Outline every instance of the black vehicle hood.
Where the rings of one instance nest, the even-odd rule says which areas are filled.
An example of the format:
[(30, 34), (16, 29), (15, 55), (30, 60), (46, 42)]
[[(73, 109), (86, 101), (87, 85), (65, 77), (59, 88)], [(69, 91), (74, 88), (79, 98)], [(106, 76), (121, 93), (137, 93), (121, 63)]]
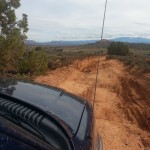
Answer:
[(73, 134), (77, 131), (78, 127), (86, 102), (82, 100), (82, 99), (78, 97), (68, 93), (62, 90), (57, 88), (39, 84), (29, 82), (19, 81), (7, 79), (0, 79), (0, 92), (9, 95), (22, 101), (26, 102), (35, 106), (49, 113), (53, 114), (63, 121), (63, 122), (69, 126)]

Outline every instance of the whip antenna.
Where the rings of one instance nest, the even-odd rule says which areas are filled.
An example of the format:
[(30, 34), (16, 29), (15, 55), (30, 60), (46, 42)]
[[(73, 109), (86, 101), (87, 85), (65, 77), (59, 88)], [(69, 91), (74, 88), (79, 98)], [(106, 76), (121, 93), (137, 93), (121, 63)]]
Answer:
[(102, 28), (100, 42), (99, 53), (98, 58), (98, 62), (96, 70), (96, 77), (94, 91), (94, 96), (93, 107), (93, 111), (94, 113), (94, 109), (96, 98), (97, 85), (99, 73), (100, 60), (101, 52), (103, 41), (102, 42), (103, 38), (104, 28), (105, 24), (105, 20), (107, 9), (107, 0), (105, 2), (105, 6), (103, 20)]

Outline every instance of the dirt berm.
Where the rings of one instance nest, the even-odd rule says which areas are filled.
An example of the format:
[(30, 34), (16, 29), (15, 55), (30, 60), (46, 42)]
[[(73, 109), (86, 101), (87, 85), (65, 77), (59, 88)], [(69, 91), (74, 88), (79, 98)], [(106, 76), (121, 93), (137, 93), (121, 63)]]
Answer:
[[(115, 60), (107, 60), (103, 57), (101, 60), (99, 69), (100, 71), (98, 79), (97, 92), (95, 107), (95, 111), (99, 134), (100, 134), (103, 140), (104, 150), (150, 150), (150, 94), (149, 87), (145, 85), (150, 85), (150, 83), (145, 83), (144, 77), (150, 79), (150, 74), (146, 74), (140, 78), (136, 78), (128, 72), (126, 67), (119, 61)], [(41, 76), (36, 78), (35, 81), (38, 82), (54, 86), (59, 87), (77, 95), (81, 96), (90, 100), (93, 101), (93, 96), (95, 80), (96, 73), (97, 57), (91, 57), (84, 60), (76, 60), (72, 65), (54, 70), (55, 71), (49, 71), (46, 76)]]

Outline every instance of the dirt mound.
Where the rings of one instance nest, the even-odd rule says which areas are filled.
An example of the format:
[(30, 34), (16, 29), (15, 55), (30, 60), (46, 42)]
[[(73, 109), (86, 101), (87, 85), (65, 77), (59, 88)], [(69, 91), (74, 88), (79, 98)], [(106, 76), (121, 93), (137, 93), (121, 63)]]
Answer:
[[(99, 71), (100, 69), (99, 75), (96, 100), (95, 107), (95, 112), (99, 133), (102, 137), (104, 145), (104, 150), (149, 150), (150, 148), (150, 102), (149, 100), (150, 94), (147, 90), (149, 87), (149, 77), (138, 78), (138, 80), (132, 75), (128, 73), (125, 66), (120, 62), (116, 60), (107, 60), (103, 57), (100, 62)], [(55, 70), (49, 72), (46, 76), (42, 76), (35, 79), (35, 81), (59, 87), (64, 89), (70, 92), (78, 95), (93, 101), (94, 86), (95, 82), (96, 72), (96, 67), (98, 59), (97, 57), (91, 57), (82, 61), (76, 60), (72, 65)], [(147, 86), (147, 89), (143, 88)]]

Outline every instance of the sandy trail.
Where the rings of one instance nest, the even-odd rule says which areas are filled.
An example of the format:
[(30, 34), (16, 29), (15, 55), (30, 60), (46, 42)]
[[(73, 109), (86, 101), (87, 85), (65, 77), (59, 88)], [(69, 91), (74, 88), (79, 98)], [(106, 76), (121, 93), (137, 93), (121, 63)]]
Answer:
[[(150, 98), (150, 93), (144, 89), (135, 78), (126, 71), (126, 67), (120, 62), (116, 60), (107, 60), (103, 57), (100, 64), (100, 73), (98, 83), (97, 94), (95, 108), (96, 119), (99, 133), (102, 137), (104, 145), (104, 150), (150, 150), (150, 103), (149, 96)], [(58, 70), (51, 71), (45, 76), (41, 76), (35, 79), (36, 82), (38, 82), (54, 86), (59, 87), (70, 92), (88, 99), (93, 102), (93, 97), (96, 72), (97, 59), (96, 57), (92, 57), (86, 59), (82, 61), (77, 60), (70, 66), (57, 69)], [(142, 82), (142, 80), (139, 81)]]

